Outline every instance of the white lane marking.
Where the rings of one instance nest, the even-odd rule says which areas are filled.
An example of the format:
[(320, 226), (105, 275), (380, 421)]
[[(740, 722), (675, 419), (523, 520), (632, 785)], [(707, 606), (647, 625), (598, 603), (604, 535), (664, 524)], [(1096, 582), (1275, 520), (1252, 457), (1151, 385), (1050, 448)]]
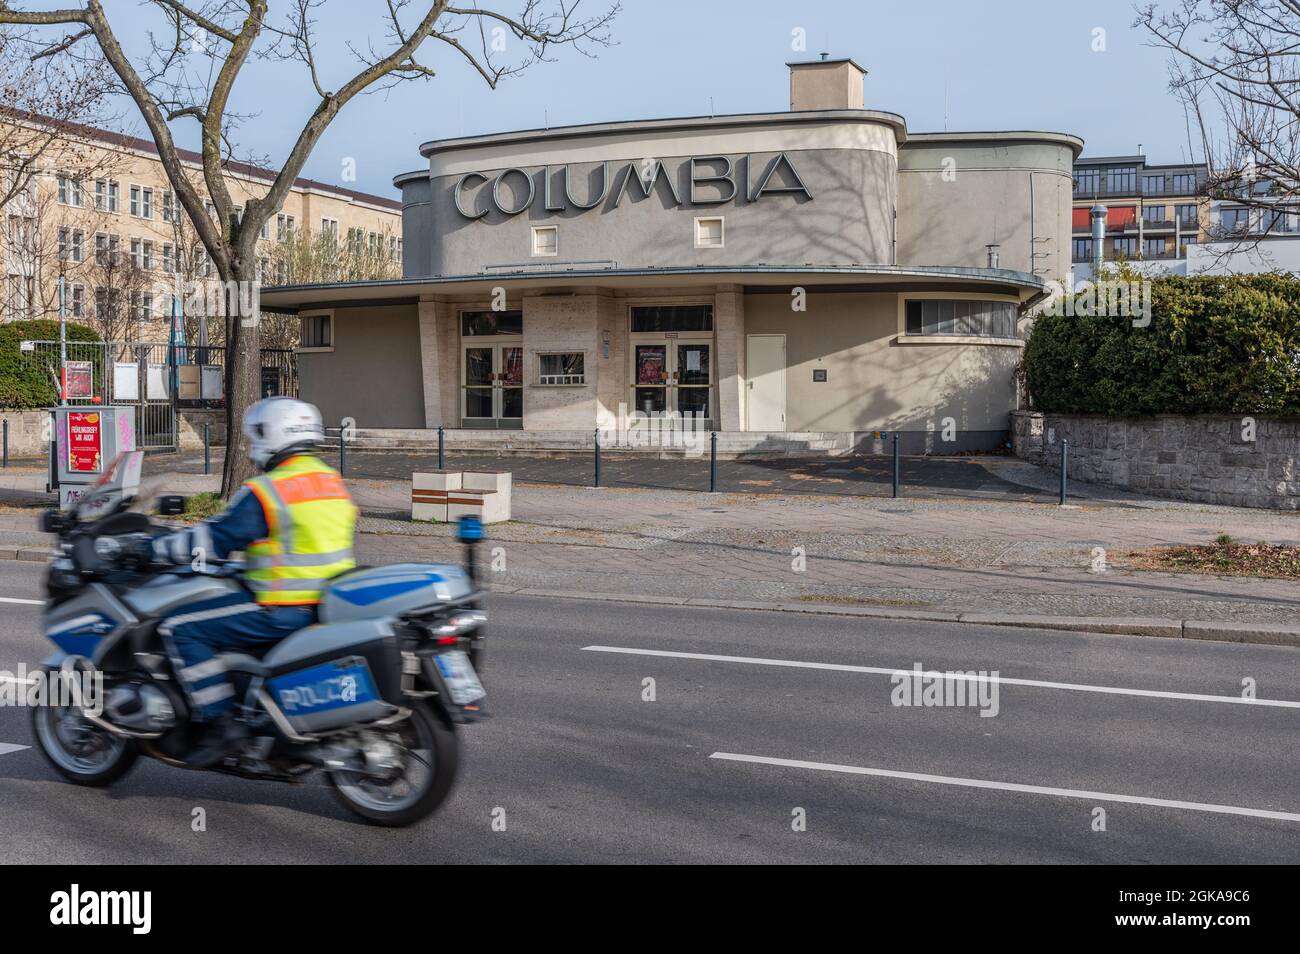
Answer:
[(31, 599), (0, 596), (0, 603), (7, 603), (25, 605), (44, 605), (44, 600)]
[(23, 750), (28, 749), (29, 746), (10, 743), (6, 743), (0, 742), (0, 755), (4, 755)]
[[(941, 677), (970, 682), (985, 682), (1073, 691), (1209, 702), (1239, 704), (1300, 709), (1300, 701), (1247, 698), (1235, 696), (1189, 693), (1046, 681), (955, 672), (949, 673), (938, 671)], [(762, 658), (593, 645), (582, 647), (584, 651), (653, 656), (792, 668), (798, 668), (889, 675), (901, 672), (909, 676), (914, 675), (914, 670), (906, 669)], [(923, 670), (923, 674), (927, 675), (934, 670)]]
[(882, 769), (723, 752), (716, 752), (709, 755), (712, 759), (878, 777), (890, 778), (962, 787), (1141, 805), (1165, 808), (1300, 822), (1300, 814), (1219, 804), (1157, 798), (958, 777), (952, 777)]

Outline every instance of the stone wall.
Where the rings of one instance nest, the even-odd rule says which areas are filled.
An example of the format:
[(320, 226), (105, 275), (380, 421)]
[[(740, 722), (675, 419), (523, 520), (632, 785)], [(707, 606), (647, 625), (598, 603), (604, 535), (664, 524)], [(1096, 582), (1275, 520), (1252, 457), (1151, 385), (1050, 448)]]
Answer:
[(1017, 457), (1037, 463), (1042, 463), (1044, 452), (1044, 440), (1043, 415), (1037, 412), (1025, 411), (1013, 411), (1011, 417), (1011, 432), (1013, 452)]
[(43, 410), (14, 410), (0, 409), (0, 420), (8, 422), (8, 454), (11, 459), (44, 456), (48, 453), (49, 430), (51, 419), (50, 412)]
[(1300, 419), (1213, 415), (1195, 416), (1167, 415), (1125, 420), (1096, 415), (1063, 415), (1017, 412), (1012, 416), (1016, 455), (1033, 460), (1036, 427), (1040, 433), (1041, 461), (1047, 469), (1059, 470), (1060, 441), (1068, 441), (1068, 477), (1158, 496), (1215, 504), (1300, 511)]
[(203, 423), (209, 424), (209, 439), (213, 447), (224, 446), (226, 442), (226, 412), (224, 408), (210, 409), (190, 408), (182, 408), (177, 410), (178, 441), (179, 449), (183, 451), (201, 450), (203, 446)]

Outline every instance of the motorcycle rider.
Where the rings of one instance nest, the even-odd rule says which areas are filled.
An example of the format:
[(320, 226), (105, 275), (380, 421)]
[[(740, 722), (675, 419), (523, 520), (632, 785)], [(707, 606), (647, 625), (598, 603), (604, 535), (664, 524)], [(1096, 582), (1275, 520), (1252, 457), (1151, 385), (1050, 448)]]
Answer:
[(259, 653), (313, 622), (328, 579), (355, 567), (353, 541), (357, 512), (339, 473), (314, 455), (324, 437), (321, 415), (315, 406), (286, 396), (260, 400), (247, 409), (242, 422), (250, 459), (263, 473), (242, 485), (223, 513), (196, 526), (154, 539), (151, 558), (157, 562), (200, 565), (208, 557), (222, 559), (239, 550), (245, 553), (244, 591), (190, 604), (158, 628), (193, 710), (192, 719), (208, 726), (186, 761), (198, 768), (216, 763), (246, 736), (246, 728), (235, 717), (235, 691), (217, 654), (235, 651)]

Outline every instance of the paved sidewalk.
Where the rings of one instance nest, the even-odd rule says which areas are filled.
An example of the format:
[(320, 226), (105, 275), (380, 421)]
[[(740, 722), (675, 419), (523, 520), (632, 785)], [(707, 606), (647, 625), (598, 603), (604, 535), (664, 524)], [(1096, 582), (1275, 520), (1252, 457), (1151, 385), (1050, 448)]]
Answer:
[[(1124, 567), (1125, 552), (1153, 545), (1209, 542), (1223, 532), (1240, 540), (1300, 544), (1300, 514), (1153, 501), (1087, 487), (1091, 497), (1069, 508), (1017, 499), (885, 499), (839, 495), (716, 494), (653, 489), (596, 489), (521, 482), (514, 489), (514, 521), (491, 527), (482, 558), (496, 565), (485, 574), (493, 587), (631, 595), (664, 600), (714, 600), (791, 604), (839, 612), (874, 607), (896, 612), (1300, 623), (1300, 590), (1294, 582), (1141, 571)], [(451, 528), (407, 521), (408, 484), (402, 481), (354, 479), (349, 482), (363, 510), (359, 551), (364, 562), (460, 559)], [(30, 510), (0, 514), (0, 558), (43, 543)], [(0, 475), (0, 503), (19, 502), (43, 478), (37, 473)], [(163, 489), (187, 493), (215, 486), (217, 477), (174, 475)], [(1051, 480), (1029, 465), (1010, 460), (1003, 466), (1021, 482)]]

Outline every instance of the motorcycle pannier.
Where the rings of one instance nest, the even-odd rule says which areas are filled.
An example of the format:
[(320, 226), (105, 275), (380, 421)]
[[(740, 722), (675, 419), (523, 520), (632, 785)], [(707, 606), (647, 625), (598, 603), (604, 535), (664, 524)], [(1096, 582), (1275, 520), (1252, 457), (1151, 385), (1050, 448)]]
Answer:
[(402, 705), (400, 641), (388, 620), (362, 620), (309, 626), (278, 644), (262, 661), (271, 671), (266, 684), (272, 697), (296, 731), (314, 733), (384, 718)]

